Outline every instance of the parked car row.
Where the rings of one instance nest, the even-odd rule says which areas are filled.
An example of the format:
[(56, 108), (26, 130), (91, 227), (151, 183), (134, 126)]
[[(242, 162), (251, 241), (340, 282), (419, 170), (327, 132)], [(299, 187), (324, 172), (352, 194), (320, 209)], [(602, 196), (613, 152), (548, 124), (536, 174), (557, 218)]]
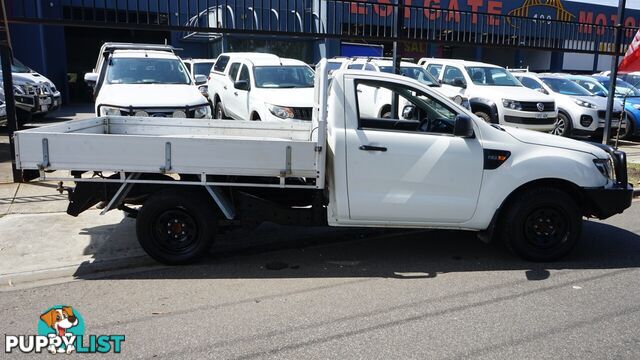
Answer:
[[(108, 115), (231, 119), (255, 121), (310, 121), (312, 116), (315, 69), (301, 61), (264, 53), (233, 52), (220, 54), (216, 59), (180, 59), (173, 47), (165, 45), (118, 43), (107, 43), (102, 46), (93, 72), (85, 75), (85, 81), (94, 88), (96, 116)], [(450, 59), (421, 58), (417, 64), (402, 60), (398, 72), (430, 87), (489, 123), (547, 132), (562, 136), (590, 136), (602, 132), (606, 111), (607, 77), (598, 76), (581, 76), (565, 74), (534, 73), (527, 70), (509, 69), (487, 63)], [(413, 116), (411, 108), (390, 90), (373, 86), (359, 89), (360, 110), (368, 117), (383, 118)], [(618, 79), (619, 99), (625, 98), (624, 110), (620, 100), (614, 104), (612, 128), (623, 137), (636, 136), (640, 128), (640, 97), (634, 99), (640, 92), (632, 85)], [(369, 57), (340, 57), (327, 60), (327, 71), (349, 70), (394, 72), (392, 59)]]

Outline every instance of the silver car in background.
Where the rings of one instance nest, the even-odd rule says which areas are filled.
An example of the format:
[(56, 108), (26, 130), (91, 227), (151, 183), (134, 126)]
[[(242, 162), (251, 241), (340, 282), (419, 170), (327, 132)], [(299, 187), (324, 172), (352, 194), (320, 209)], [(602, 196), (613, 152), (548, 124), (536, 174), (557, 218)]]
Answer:
[[(599, 134), (604, 129), (604, 115), (606, 111), (606, 98), (595, 96), (585, 89), (566, 78), (561, 74), (535, 73), (527, 71), (511, 70), (514, 76), (526, 87), (553, 96), (558, 107), (558, 119), (551, 133), (556, 135), (568, 137), (573, 136), (591, 136)], [(620, 125), (620, 120), (622, 112), (622, 106), (617, 100), (614, 106), (614, 111), (612, 125), (612, 129), (617, 129)]]

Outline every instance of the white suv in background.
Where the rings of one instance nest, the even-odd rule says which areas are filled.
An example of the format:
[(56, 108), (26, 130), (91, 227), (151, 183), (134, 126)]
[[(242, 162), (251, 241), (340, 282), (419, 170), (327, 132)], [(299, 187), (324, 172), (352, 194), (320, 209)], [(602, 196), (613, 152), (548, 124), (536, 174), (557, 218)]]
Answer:
[(462, 89), (462, 93), (469, 98), (471, 109), (475, 115), (491, 123), (547, 132), (553, 130), (557, 117), (557, 109), (554, 99), (550, 96), (525, 87), (504, 68), (494, 65), (478, 62), (444, 59), (423, 58), (418, 62), (422, 66), (443, 84), (454, 86)]
[[(558, 110), (558, 119), (552, 133), (561, 136), (590, 136), (604, 128), (604, 120), (599, 121), (599, 112), (606, 111), (607, 98), (596, 96), (574, 82), (558, 74), (537, 74), (532, 72), (520, 70), (510, 70), (517, 79), (526, 87), (553, 96), (557, 104)], [(622, 107), (619, 101), (614, 101), (614, 113), (622, 114)], [(612, 128), (617, 129), (620, 124), (619, 119), (612, 121)]]
[(97, 116), (129, 116), (152, 117), (195, 118), (205, 119), (211, 117), (211, 110), (208, 101), (198, 90), (197, 85), (206, 83), (206, 76), (198, 75), (195, 81), (185, 67), (180, 58), (173, 53), (172, 48), (163, 49), (166, 45), (124, 44), (105, 43), (99, 55), (104, 59), (99, 59), (93, 73), (85, 73), (85, 81), (93, 85), (96, 98), (95, 111)]
[[(411, 78), (418, 81), (423, 84), (432, 88), (436, 91), (449, 98), (459, 105), (460, 105), (470, 110), (468, 98), (462, 95), (459, 88), (447, 85), (442, 85), (422, 67), (413, 63), (405, 61), (400, 61), (400, 74)], [(394, 73), (393, 61), (387, 58), (356, 57), (346, 64), (346, 69), (365, 70), (389, 73)], [(378, 114), (383, 114), (391, 110), (391, 93), (384, 94), (384, 92), (377, 91), (370, 97), (363, 96), (362, 98), (372, 102), (371, 106), (375, 107)]]
[(312, 110), (314, 103), (314, 71), (305, 63), (296, 59), (281, 58), (275, 55), (263, 53), (223, 53), (218, 57), (209, 77), (208, 88), (210, 98), (213, 102), (215, 118), (220, 119), (230, 117), (237, 120), (270, 121), (283, 121), (287, 120), (310, 121), (312, 116)]
[[(200, 75), (208, 78), (214, 63), (215, 63), (215, 59), (196, 59), (188, 58), (183, 60), (183, 62), (188, 71), (194, 79)], [(208, 85), (205, 83), (198, 86), (198, 88), (203, 95), (209, 100), (208, 95)]]

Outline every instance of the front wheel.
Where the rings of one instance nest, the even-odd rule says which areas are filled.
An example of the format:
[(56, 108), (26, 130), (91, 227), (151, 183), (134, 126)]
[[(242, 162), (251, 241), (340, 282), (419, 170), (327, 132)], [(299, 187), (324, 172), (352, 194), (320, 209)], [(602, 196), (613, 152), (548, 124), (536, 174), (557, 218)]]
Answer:
[(221, 101), (217, 101), (215, 104), (214, 109), (214, 119), (218, 119), (221, 120), (226, 118), (226, 117)]
[(546, 187), (529, 190), (516, 197), (505, 210), (502, 220), (502, 238), (505, 243), (514, 253), (523, 258), (532, 261), (540, 262), (557, 260), (568, 254), (574, 247), (581, 236), (582, 222), (581, 211), (571, 196), (558, 189)]
[(565, 137), (569, 137), (571, 133), (572, 126), (571, 121), (565, 114), (560, 113), (558, 116), (557, 120), (552, 131), (552, 134)]
[(624, 130), (620, 130), (620, 136), (619, 134), (620, 139), (629, 140), (633, 138), (635, 130), (635, 124), (633, 120), (627, 115), (626, 120), (626, 127)]
[(214, 241), (216, 216), (212, 205), (208, 199), (197, 192), (191, 191), (163, 191), (151, 196), (143, 205), (137, 217), (136, 226), (137, 237), (140, 244), (149, 256), (162, 263), (169, 265), (186, 264), (195, 262), (207, 253)]
[(474, 114), (483, 120), (487, 123), (491, 124), (492, 122), (491, 117), (488, 113), (480, 111), (478, 111), (474, 113)]

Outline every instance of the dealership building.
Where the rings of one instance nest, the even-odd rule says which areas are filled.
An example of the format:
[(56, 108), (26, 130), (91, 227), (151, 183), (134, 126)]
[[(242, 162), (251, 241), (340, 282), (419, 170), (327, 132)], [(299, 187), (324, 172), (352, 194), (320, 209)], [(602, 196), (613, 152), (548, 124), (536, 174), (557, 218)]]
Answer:
[[(389, 6), (396, 0), (376, 0), (342, 3), (341, 9), (336, 10), (336, 1), (312, 0), (187, 0), (180, 1), (75, 0), (18, 0), (7, 2), (9, 19), (25, 17), (45, 19), (48, 25), (32, 23), (12, 23), (10, 27), (14, 56), (25, 64), (53, 80), (62, 91), (65, 102), (90, 100), (89, 91), (83, 81), (83, 74), (92, 70), (102, 43), (110, 41), (127, 42), (168, 43), (181, 50), (177, 53), (184, 58), (214, 58), (224, 51), (253, 51), (268, 52), (313, 63), (324, 57), (360, 55), (389, 55), (393, 46), (383, 31), (390, 15)], [(475, 21), (475, 14), (494, 16), (508, 15), (536, 19), (536, 31), (544, 32), (546, 26), (556, 21), (612, 26), (617, 20), (617, 0), (412, 0), (430, 10), (405, 11), (404, 25), (411, 31), (411, 27), (422, 23), (450, 23), (451, 31), (460, 30), (460, 15)], [(591, 51), (576, 53), (517, 46), (495, 48), (490, 45), (442, 41), (409, 40), (400, 43), (399, 51), (402, 56), (417, 59), (426, 56), (454, 58), (483, 61), (510, 67), (526, 67), (538, 71), (562, 71), (588, 73), (609, 69), (612, 57), (600, 54), (602, 48), (611, 47), (611, 42), (588, 44)], [(296, 33), (311, 32), (337, 26), (344, 33), (357, 28), (379, 33), (376, 38), (360, 39), (356, 36), (349, 39), (334, 36), (329, 38), (277, 35), (277, 31), (287, 30)], [(484, 26), (471, 26), (461, 31), (470, 37), (480, 37), (518, 25), (489, 23)], [(640, 2), (629, 0), (623, 25), (634, 29), (640, 25)], [(83, 27), (83, 21), (108, 23), (115, 20), (120, 24), (132, 22), (157, 26), (136, 29), (132, 26)], [(190, 31), (186, 28), (194, 25), (209, 28), (231, 28), (245, 30), (228, 34), (200, 31)], [(599, 30), (585, 27), (577, 30), (586, 33)], [(271, 30), (261, 34), (251, 33), (252, 29)], [(411, 7), (411, 0), (405, 0), (404, 4)]]

